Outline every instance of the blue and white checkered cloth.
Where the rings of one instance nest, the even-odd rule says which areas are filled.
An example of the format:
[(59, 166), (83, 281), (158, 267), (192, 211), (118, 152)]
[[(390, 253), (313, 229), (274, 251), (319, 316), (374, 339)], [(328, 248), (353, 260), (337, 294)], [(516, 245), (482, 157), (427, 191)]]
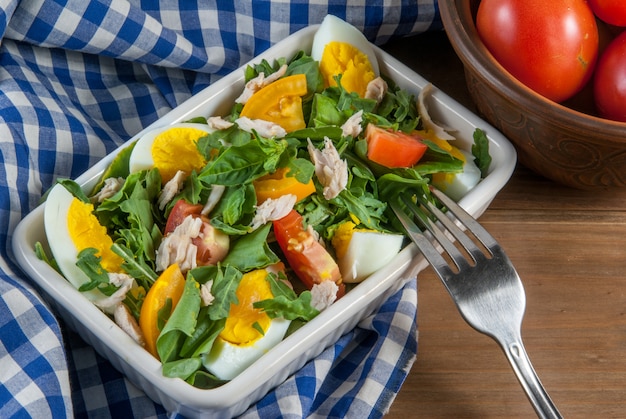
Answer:
[[(12, 232), (22, 217), (37, 205), (42, 195), (57, 177), (76, 177), (136, 133), (197, 92), (300, 28), (319, 22), (328, 13), (335, 14), (360, 28), (374, 43), (381, 44), (393, 38), (441, 27), (435, 0), (354, 2), (305, 0), (283, 1), (243, 0), (234, 2), (158, 0), (0, 0), (0, 417), (162, 417), (171, 416), (127, 380), (57, 318), (13, 261), (10, 243)], [(380, 417), (386, 412), (407, 374), (416, 356), (416, 285), (414, 279), (366, 320), (247, 411), (245, 417)]]

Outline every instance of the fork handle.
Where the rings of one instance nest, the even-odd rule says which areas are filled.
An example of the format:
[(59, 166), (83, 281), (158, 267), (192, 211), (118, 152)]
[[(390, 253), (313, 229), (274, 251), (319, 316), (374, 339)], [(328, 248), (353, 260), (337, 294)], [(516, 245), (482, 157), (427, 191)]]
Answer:
[(541, 383), (533, 367), (520, 338), (507, 343), (500, 342), (513, 369), (528, 398), (536, 411), (538, 417), (545, 419), (562, 418), (562, 416), (559, 412)]

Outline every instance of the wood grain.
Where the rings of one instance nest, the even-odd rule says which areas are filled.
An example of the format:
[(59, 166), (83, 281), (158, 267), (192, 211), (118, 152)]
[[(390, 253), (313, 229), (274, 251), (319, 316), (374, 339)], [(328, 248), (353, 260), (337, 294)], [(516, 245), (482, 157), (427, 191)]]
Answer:
[[(532, 173), (523, 167), (518, 167), (509, 183), (498, 195), (480, 221), (504, 247), (520, 274), (526, 291), (527, 305), (522, 333), (525, 345), (535, 368), (554, 401), (566, 418), (626, 418), (626, 189), (582, 191), (558, 185)], [(388, 418), (531, 418), (535, 415), (501, 350), (494, 341), (470, 328), (461, 318), (439, 279), (429, 268), (418, 276), (418, 356), (410, 374), (390, 410)], [(462, 68), (443, 33), (430, 33), (388, 45), (386, 49), (468, 107), (473, 107), (464, 89)]]

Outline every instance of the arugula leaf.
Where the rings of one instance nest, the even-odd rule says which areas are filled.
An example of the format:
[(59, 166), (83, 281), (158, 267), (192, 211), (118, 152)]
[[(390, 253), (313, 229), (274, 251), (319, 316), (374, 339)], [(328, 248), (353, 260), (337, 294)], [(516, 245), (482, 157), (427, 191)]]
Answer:
[(80, 200), (85, 203), (91, 203), (90, 199), (87, 196), (80, 186), (74, 181), (70, 179), (57, 179), (57, 183), (58, 183), (65, 187), (72, 195)]
[(476, 128), (473, 134), (474, 143), (472, 146), (472, 154), (474, 155), (476, 164), (480, 170), (483, 177), (487, 176), (489, 167), (491, 163), (492, 159), (489, 153), (489, 141), (484, 131), (480, 129)]
[(53, 257), (48, 255), (43, 246), (41, 242), (37, 241), (35, 244), (35, 254), (37, 258), (45, 262), (58, 272), (61, 273), (61, 271), (56, 261)]
[(210, 320), (216, 320), (225, 319), (228, 315), (231, 303), (237, 304), (238, 300), (235, 294), (241, 280), (243, 274), (238, 270), (226, 264), (222, 271), (222, 266), (203, 266), (189, 271), (188, 276), (199, 279), (197, 280), (202, 283), (212, 279), (213, 283), (211, 288), (211, 292), (215, 298), (212, 304), (209, 306), (208, 313)]
[(174, 361), (168, 362), (164, 362), (162, 366), (162, 372), (165, 377), (175, 378), (179, 378), (185, 380), (191, 376), (202, 367), (202, 360), (198, 357), (189, 358), (179, 359)]
[(154, 260), (154, 252), (161, 237), (155, 229), (155, 224), (164, 225), (163, 215), (159, 210), (157, 206), (158, 197), (161, 191), (161, 178), (157, 169), (141, 171), (129, 175), (121, 189), (113, 196), (105, 200), (95, 208), (94, 213), (98, 218), (101, 224), (107, 228), (115, 242), (122, 240), (125, 246), (139, 259), (149, 261)]
[[(266, 165), (271, 157), (269, 154), (270, 150), (266, 143), (262, 145), (261, 141), (251, 141), (246, 144), (239, 146), (231, 146), (224, 150), (219, 156), (209, 163), (199, 174), (199, 179), (208, 184), (214, 184), (230, 186), (240, 185), (248, 182), (268, 172)], [(283, 141), (274, 141), (275, 144), (287, 144)]]
[(212, 320), (208, 314), (208, 307), (202, 307), (199, 313), (196, 327), (192, 335), (187, 337), (181, 348), (180, 355), (182, 357), (196, 357), (210, 352), (211, 349), (215, 340), (224, 328), (226, 319)]
[(221, 380), (206, 371), (201, 369), (197, 371), (190, 376), (186, 380), (189, 384), (195, 387), (202, 389), (210, 389), (218, 387), (226, 383), (228, 380)]
[(268, 274), (267, 279), (270, 283), (271, 290), (274, 297), (270, 299), (254, 302), (253, 307), (261, 309), (271, 318), (276, 318), (281, 317), (287, 320), (301, 319), (307, 322), (319, 314), (320, 311), (311, 306), (311, 292), (307, 290), (298, 295), (280, 279), (274, 274)]
[(253, 185), (249, 183), (227, 187), (226, 188), (220, 200), (211, 213), (211, 224), (215, 227), (224, 232), (231, 235), (240, 235), (247, 234), (249, 230), (248, 226), (255, 213), (256, 197)]
[(129, 249), (119, 243), (114, 243), (111, 249), (116, 254), (124, 259), (124, 263), (122, 265), (123, 270), (138, 281), (144, 288), (148, 289), (156, 280), (159, 277), (143, 258), (136, 258)]
[(129, 174), (129, 164), (130, 156), (136, 144), (136, 140), (128, 146), (122, 149), (116, 156), (104, 172), (99, 182), (94, 187), (90, 195), (94, 195), (101, 190), (105, 183), (105, 180), (109, 178), (126, 178)]
[(114, 293), (117, 287), (109, 283), (108, 272), (104, 269), (100, 263), (102, 259), (100, 256), (96, 256), (98, 250), (94, 248), (85, 248), (78, 253), (76, 264), (87, 276), (91, 280), (81, 285), (78, 290), (81, 292), (92, 290), (97, 288), (104, 294), (108, 296)]
[(178, 303), (166, 323), (157, 339), (157, 351), (161, 360), (164, 364), (179, 358), (180, 349), (186, 337), (192, 335), (195, 328), (201, 301), (198, 283), (192, 277), (188, 277), (185, 284), (185, 287)]
[(237, 239), (232, 245), (229, 252), (226, 257), (222, 262), (225, 265), (231, 266), (243, 272), (247, 272), (254, 269), (265, 267), (280, 261), (277, 255), (272, 251), (267, 242), (267, 240), (272, 224), (267, 223), (251, 233)]

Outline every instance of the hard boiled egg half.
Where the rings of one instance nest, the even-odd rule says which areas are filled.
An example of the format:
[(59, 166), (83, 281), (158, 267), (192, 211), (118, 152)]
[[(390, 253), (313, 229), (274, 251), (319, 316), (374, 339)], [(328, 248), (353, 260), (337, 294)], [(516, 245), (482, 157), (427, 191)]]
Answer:
[(479, 183), (481, 179), (481, 172), (475, 163), (473, 155), (466, 151), (451, 146), (450, 153), (455, 157), (463, 161), (463, 171), (458, 173), (435, 173), (432, 177), (432, 184), (454, 200), (458, 201)]
[(368, 83), (379, 75), (379, 69), (376, 55), (372, 46), (364, 35), (356, 28), (338, 17), (331, 15), (327, 15), (322, 22), (313, 39), (311, 57), (318, 62), (327, 87), (336, 85), (334, 77), (341, 73), (341, 84), (348, 92), (356, 92), (363, 98)]
[(332, 239), (332, 243), (337, 256), (339, 268), (344, 282), (349, 283), (357, 283), (362, 281), (367, 277), (391, 262), (401, 249), (404, 237), (398, 234), (392, 234), (356, 228), (356, 224), (351, 221), (346, 221), (338, 226)]
[(253, 307), (253, 302), (274, 298), (267, 278), (268, 272), (262, 269), (244, 274), (237, 288), (236, 295), (238, 300), (238, 304), (231, 304), (230, 311), (223, 330), (216, 339), (210, 352), (204, 356), (203, 363), (204, 367), (218, 378), (224, 380), (231, 380), (281, 341), (288, 329), (290, 321), (280, 318), (271, 319), (266, 313)]
[(188, 174), (194, 170), (198, 171), (206, 165), (206, 160), (197, 148), (197, 140), (215, 131), (207, 125), (199, 123), (180, 123), (169, 126), (155, 129), (142, 136), (137, 142), (133, 149), (129, 159), (129, 169), (131, 173), (154, 168), (158, 168), (164, 183), (173, 178), (177, 171), (181, 170)]
[[(44, 211), (44, 228), (49, 241), (50, 249), (58, 266), (63, 274), (77, 289), (90, 280), (87, 276), (76, 264), (79, 252), (89, 247), (97, 249), (96, 256), (101, 256), (101, 266), (109, 272), (122, 272), (121, 265), (124, 260), (111, 250), (113, 242), (105, 227), (100, 224), (93, 212), (93, 205), (82, 201), (75, 197), (61, 184), (56, 184), (50, 191), (47, 198)], [(82, 293), (92, 300), (101, 298), (102, 294), (97, 289)]]

